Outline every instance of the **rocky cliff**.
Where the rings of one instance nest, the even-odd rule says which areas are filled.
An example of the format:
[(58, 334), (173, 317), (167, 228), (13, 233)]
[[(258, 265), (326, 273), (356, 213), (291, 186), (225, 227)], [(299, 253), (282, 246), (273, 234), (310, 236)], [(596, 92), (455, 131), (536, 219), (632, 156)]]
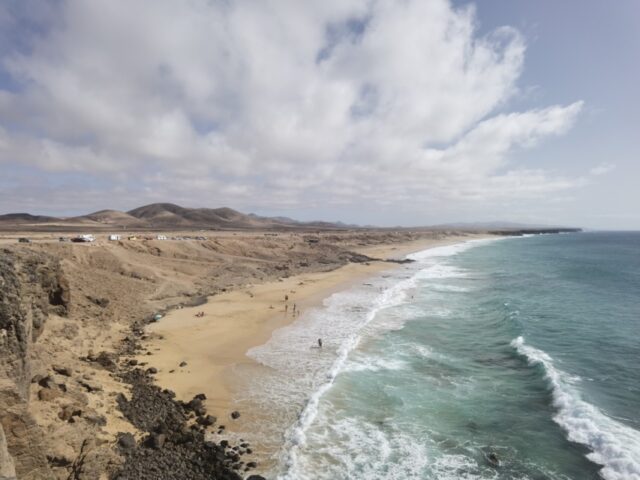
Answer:
[(16, 472), (21, 479), (47, 479), (52, 477), (41, 443), (43, 433), (34, 420), (28, 410), (31, 380), (31, 350), (42, 330), (47, 317), (51, 312), (66, 316), (69, 299), (69, 287), (58, 262), (52, 257), (42, 253), (26, 251), (20, 254), (6, 250), (0, 252), (0, 478), (12, 478)]

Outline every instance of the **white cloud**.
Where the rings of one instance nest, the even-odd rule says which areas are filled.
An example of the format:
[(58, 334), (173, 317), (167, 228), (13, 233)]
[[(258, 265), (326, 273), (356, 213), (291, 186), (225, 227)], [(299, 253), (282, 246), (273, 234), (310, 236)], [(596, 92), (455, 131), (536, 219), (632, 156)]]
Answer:
[[(446, 0), (328, 0), (321, 2), (259, 0), (238, 2), (158, 0), (67, 0), (51, 12), (47, 30), (30, 38), (30, 49), (6, 53), (1, 62), (22, 87), (15, 92), (0, 92), (0, 162), (33, 166), (41, 171), (78, 172), (118, 181), (125, 175), (137, 175), (140, 197), (184, 198), (192, 204), (249, 203), (260, 194), (274, 207), (369, 202), (399, 205), (447, 198), (480, 200), (540, 196), (580, 185), (582, 181), (558, 178), (530, 166), (520, 170), (508, 161), (512, 151), (533, 146), (547, 137), (567, 133), (580, 111), (582, 102), (521, 112), (504, 113), (516, 90), (526, 51), (523, 37), (507, 26), (482, 37), (477, 35), (474, 9), (454, 9)], [(105, 208), (111, 191), (105, 189)]]
[(601, 164), (596, 166), (589, 171), (590, 175), (594, 176), (598, 176), (606, 174), (615, 169), (615, 165), (610, 163), (603, 163)]

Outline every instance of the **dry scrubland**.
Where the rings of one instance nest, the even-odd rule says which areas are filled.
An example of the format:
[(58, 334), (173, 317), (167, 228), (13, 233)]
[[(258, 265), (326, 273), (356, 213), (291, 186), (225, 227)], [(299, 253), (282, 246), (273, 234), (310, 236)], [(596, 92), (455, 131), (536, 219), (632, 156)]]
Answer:
[[(422, 241), (451, 236), (446, 232), (405, 232), (363, 231), (319, 234), (293, 233), (218, 233), (203, 241), (164, 241), (154, 240), (107, 242), (102, 236), (92, 245), (57, 242), (57, 234), (31, 233), (32, 244), (17, 244), (18, 232), (5, 235), (0, 246), (0, 426), (0, 474), (9, 477), (15, 468), (19, 479), (61, 479), (136, 478), (136, 468), (145, 469), (145, 458), (132, 454), (142, 441), (158, 450), (173, 433), (147, 430), (149, 410), (163, 412), (175, 421), (174, 428), (187, 428), (197, 418), (202, 420), (185, 441), (203, 440), (198, 435), (214, 425), (206, 425), (205, 401), (201, 411), (197, 404), (176, 408), (172, 392), (162, 394), (154, 384), (154, 354), (150, 347), (159, 335), (148, 338), (143, 327), (153, 315), (176, 307), (200, 304), (207, 296), (236, 291), (299, 274), (332, 271), (347, 264), (378, 263), (360, 255), (399, 252)], [(238, 478), (232, 470), (245, 471), (251, 462), (251, 449), (246, 446), (220, 452), (210, 445), (199, 445), (216, 458), (215, 478)], [(154, 462), (179, 463), (187, 472), (191, 461), (165, 447)], [(122, 433), (130, 432), (139, 444), (129, 444), (131, 437), (117, 438)], [(241, 461), (237, 452), (244, 453)]]

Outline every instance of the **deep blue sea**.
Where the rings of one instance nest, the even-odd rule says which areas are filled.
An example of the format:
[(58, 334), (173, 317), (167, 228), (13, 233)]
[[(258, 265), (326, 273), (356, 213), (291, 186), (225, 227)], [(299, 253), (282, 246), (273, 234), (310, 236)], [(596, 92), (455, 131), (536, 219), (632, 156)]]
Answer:
[[(261, 376), (260, 401), (286, 429), (283, 448), (274, 449), (270, 477), (285, 479), (575, 479), (640, 480), (640, 233), (578, 233), (475, 241), (432, 249), (410, 255), (416, 261), (333, 296), (290, 326), (279, 330), (268, 343), (249, 352), (270, 372)], [(274, 431), (273, 444), (283, 444), (282, 433)], [(498, 456), (499, 467), (488, 461), (490, 453)], [(323, 349), (313, 348), (317, 338), (323, 338)]]

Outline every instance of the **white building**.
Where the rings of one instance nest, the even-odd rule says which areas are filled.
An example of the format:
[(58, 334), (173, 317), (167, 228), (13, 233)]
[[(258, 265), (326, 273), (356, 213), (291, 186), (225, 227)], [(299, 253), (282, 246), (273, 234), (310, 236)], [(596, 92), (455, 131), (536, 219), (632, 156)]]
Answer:
[(167, 240), (167, 236), (165, 235), (160, 234), (158, 235), (157, 235), (156, 239), (159, 240)]
[(117, 241), (121, 240), (121, 235), (115, 234), (110, 234), (108, 238), (109, 241)]

